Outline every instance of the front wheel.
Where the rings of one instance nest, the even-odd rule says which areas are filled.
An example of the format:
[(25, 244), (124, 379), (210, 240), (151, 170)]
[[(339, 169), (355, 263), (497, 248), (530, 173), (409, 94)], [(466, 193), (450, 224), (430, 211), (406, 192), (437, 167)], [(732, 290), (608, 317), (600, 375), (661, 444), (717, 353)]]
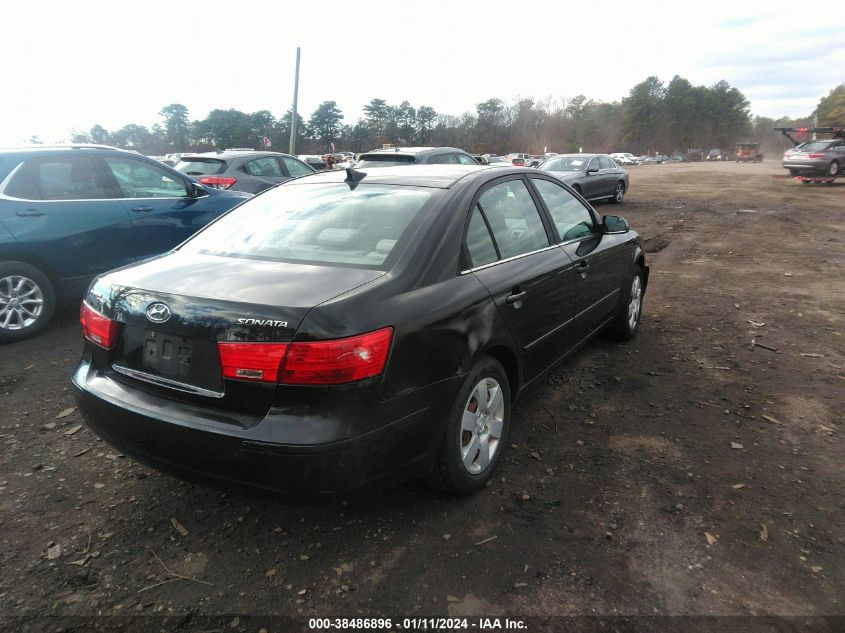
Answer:
[(616, 316), (609, 328), (609, 334), (618, 340), (629, 340), (635, 337), (638, 331), (641, 318), (644, 289), (644, 278), (642, 270), (638, 267), (630, 281), (623, 290), (623, 297)]
[(826, 176), (830, 177), (834, 177), (838, 175), (839, 171), (839, 163), (836, 161), (832, 161), (829, 165), (826, 171)]
[(625, 194), (625, 188), (624, 183), (620, 181), (616, 185), (613, 196), (610, 199), (611, 203), (618, 204), (622, 202)]
[(55, 306), (55, 292), (49, 279), (38, 269), (24, 262), (8, 261), (0, 263), (0, 342), (14, 342), (34, 336), (46, 326), (52, 316)]
[(484, 487), (493, 474), (505, 444), (509, 428), (511, 396), (507, 377), (500, 363), (493, 358), (485, 356), (481, 358), (467, 376), (458, 395), (447, 423), (447, 427), (437, 453), (434, 467), (428, 478), (429, 483), (435, 487), (455, 495), (469, 495)]

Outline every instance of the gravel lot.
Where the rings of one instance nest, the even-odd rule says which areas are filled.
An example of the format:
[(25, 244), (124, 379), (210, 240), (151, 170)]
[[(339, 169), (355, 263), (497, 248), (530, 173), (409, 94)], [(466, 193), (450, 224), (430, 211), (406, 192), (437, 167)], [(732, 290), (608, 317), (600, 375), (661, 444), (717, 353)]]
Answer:
[[(118, 454), (87, 429), (74, 407), (68, 377), (82, 347), (74, 305), (66, 308), (45, 335), (0, 349), (0, 616), (173, 616), (177, 631), (210, 615), (240, 614), (324, 616), (521, 615), (767, 615), (794, 616), (845, 615), (845, 457), (843, 418), (845, 407), (845, 269), (845, 178), (836, 185), (805, 185), (782, 177), (779, 163), (632, 166), (630, 191), (623, 205), (598, 204), (599, 213), (621, 213), (647, 239), (651, 276), (639, 338), (623, 346), (599, 339), (562, 366), (516, 404), (509, 448), (492, 487), (470, 499), (444, 498), (415, 483), (326, 503), (302, 506), (226, 494), (159, 475)], [(225, 630), (259, 630), (227, 615)]]

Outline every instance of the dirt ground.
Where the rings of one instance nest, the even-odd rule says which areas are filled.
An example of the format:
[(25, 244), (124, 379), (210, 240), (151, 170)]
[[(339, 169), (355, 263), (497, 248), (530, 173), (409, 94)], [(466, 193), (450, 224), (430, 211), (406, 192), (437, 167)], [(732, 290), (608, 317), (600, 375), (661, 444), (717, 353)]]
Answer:
[[(510, 443), (492, 486), (470, 499), (445, 498), (416, 483), (325, 504), (302, 506), (238, 496), (181, 482), (133, 463), (96, 438), (73, 408), (68, 378), (82, 348), (74, 306), (68, 307), (42, 337), (0, 348), (0, 612), (10, 630), (27, 628), (12, 616), (174, 616), (172, 630), (184, 630), (207, 615), (234, 614), (325, 616), (680, 616), (845, 616), (845, 327), (845, 179), (832, 186), (803, 184), (783, 177), (779, 163), (749, 164), (720, 163), (632, 166), (630, 190), (623, 205), (598, 204), (599, 213), (621, 213), (646, 238), (651, 275), (639, 338), (622, 346), (599, 339), (525, 395), (515, 408)], [(259, 630), (229, 615), (220, 630)]]

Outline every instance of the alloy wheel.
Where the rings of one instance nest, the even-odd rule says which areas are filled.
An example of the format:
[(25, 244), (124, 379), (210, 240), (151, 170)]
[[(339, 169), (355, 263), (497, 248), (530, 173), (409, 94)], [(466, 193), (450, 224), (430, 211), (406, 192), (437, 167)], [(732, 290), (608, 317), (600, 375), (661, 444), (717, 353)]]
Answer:
[(44, 303), (44, 296), (42, 290), (36, 282), (29, 278), (21, 275), (11, 275), (0, 279), (0, 328), (7, 330), (23, 330), (33, 325), (41, 315)]
[(501, 385), (495, 379), (488, 377), (482, 379), (472, 390), (463, 411), (459, 438), (462, 464), (468, 473), (475, 475), (482, 474), (490, 465), (499, 447), (504, 425), (505, 403)]
[(615, 194), (615, 201), (618, 203), (622, 201), (624, 196), (624, 187), (622, 183), (618, 183), (616, 187)]

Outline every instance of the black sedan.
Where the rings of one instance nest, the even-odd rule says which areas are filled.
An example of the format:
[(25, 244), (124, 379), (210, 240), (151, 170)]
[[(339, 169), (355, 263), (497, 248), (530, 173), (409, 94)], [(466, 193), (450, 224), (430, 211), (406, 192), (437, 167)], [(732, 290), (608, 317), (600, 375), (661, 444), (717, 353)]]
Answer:
[(538, 169), (552, 174), (571, 186), (576, 191), (589, 201), (607, 199), (615, 203), (621, 203), (628, 189), (629, 181), (628, 172), (607, 155), (595, 154), (561, 154), (547, 159), (539, 165)]
[(290, 181), (245, 203), (166, 255), (100, 276), (91, 286), (80, 311), (86, 349), (72, 377), (76, 399), (89, 425), (116, 448), (151, 466), (185, 477), (289, 493), (334, 493), (371, 483), (422, 475), (447, 492), (469, 494), (485, 486), (506, 446), (512, 402), (550, 368), (604, 329), (622, 340), (637, 334), (648, 271), (640, 237), (619, 216), (600, 216), (560, 180), (535, 169), (442, 165), (326, 172)]

